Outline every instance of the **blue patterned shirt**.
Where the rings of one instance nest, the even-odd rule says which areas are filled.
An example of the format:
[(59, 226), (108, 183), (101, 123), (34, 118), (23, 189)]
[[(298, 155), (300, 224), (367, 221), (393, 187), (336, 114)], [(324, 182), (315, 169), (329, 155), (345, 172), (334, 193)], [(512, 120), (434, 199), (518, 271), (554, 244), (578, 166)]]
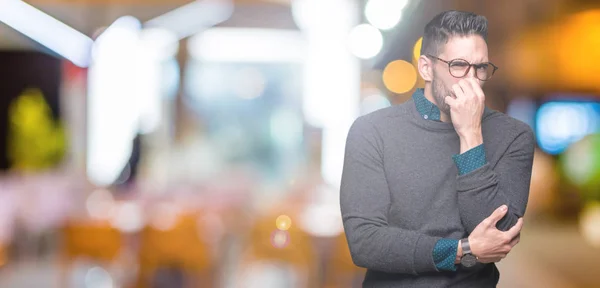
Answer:
[[(443, 238), (437, 242), (433, 250), (433, 259), (438, 270), (451, 271), (456, 271), (456, 267), (455, 262), (459, 240), (453, 239), (447, 239)], [(463, 175), (471, 172), (485, 165), (487, 161), (483, 144), (482, 144), (461, 154), (457, 154), (452, 157), (458, 170), (459, 175)], [(435, 121), (441, 121), (441, 113), (438, 107), (427, 99), (424, 94), (423, 88), (416, 90), (413, 94), (413, 98), (416, 108), (424, 119)]]

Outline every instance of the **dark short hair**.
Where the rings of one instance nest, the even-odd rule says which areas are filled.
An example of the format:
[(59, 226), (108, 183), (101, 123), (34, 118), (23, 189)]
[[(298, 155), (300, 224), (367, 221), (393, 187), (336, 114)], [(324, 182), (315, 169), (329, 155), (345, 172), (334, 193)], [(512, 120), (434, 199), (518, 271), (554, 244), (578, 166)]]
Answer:
[(488, 22), (486, 17), (470, 12), (458, 11), (452, 10), (443, 12), (437, 15), (425, 26), (421, 50), (421, 55), (431, 54), (432, 55), (437, 56), (441, 53), (444, 46), (452, 36), (458, 36), (479, 35), (487, 42), (487, 30)]

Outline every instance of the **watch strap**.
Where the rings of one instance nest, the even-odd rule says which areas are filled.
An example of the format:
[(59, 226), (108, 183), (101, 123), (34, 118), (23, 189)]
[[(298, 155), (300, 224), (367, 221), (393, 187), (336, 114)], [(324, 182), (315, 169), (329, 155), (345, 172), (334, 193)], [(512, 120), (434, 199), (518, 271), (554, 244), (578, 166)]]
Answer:
[(472, 254), (472, 253), (469, 242), (468, 238), (463, 238), (465, 239), (461, 239), (461, 246), (463, 254)]

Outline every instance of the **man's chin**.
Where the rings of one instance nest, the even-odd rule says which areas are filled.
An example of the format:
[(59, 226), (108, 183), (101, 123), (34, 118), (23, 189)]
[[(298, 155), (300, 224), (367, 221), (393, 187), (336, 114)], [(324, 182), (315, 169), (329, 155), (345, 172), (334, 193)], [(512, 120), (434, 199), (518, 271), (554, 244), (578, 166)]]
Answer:
[(438, 103), (436, 103), (441, 112), (443, 112), (445, 113), (450, 110), (450, 109), (449, 105), (445, 103), (445, 98), (437, 98), (436, 101)]
[(446, 114), (446, 115), (450, 115), (450, 110), (451, 110), (449, 105), (444, 102), (446, 101), (442, 102), (442, 104), (437, 107), (440, 107), (440, 112)]

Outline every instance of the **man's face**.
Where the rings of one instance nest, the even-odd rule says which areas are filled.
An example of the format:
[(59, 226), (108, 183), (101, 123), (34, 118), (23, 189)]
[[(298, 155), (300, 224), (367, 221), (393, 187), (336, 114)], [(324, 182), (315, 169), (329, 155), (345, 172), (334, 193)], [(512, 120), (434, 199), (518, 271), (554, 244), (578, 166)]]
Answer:
[[(480, 35), (471, 35), (463, 37), (459, 36), (451, 37), (445, 46), (442, 53), (436, 57), (448, 61), (456, 59), (462, 59), (467, 61), (472, 64), (476, 64), (484, 62), (488, 62), (488, 49), (485, 41)], [(432, 58), (433, 68), (432, 93), (437, 105), (443, 113), (450, 115), (450, 108), (445, 102), (445, 96), (455, 97), (454, 93), (452, 89), (452, 85), (456, 84), (463, 78), (474, 78), (478, 82), (480, 86), (483, 86), (483, 82), (475, 77), (475, 68), (471, 67), (467, 75), (462, 78), (457, 78), (450, 74), (448, 64)]]

